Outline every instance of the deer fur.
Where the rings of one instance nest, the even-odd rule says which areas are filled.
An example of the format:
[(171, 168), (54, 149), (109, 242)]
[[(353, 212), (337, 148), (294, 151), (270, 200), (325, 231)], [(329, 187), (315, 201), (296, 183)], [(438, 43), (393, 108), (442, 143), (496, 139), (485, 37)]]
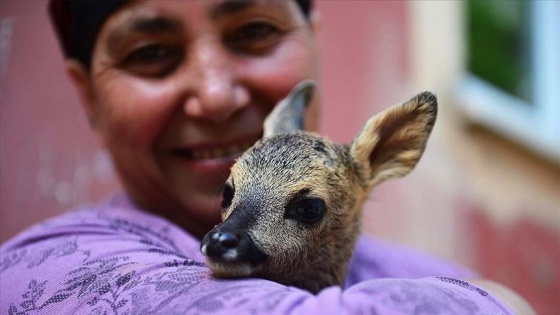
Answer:
[(222, 222), (204, 237), (201, 248), (208, 266), (216, 277), (259, 277), (302, 288), (314, 293), (332, 285), (342, 285), (353, 250), (360, 231), (361, 208), (373, 187), (386, 180), (405, 176), (415, 167), (423, 152), (436, 119), (437, 109), (436, 97), (428, 92), (421, 93), (406, 102), (392, 107), (370, 118), (349, 146), (337, 144), (315, 133), (302, 131), (304, 111), (313, 94), (316, 85), (311, 81), (304, 81), (296, 86), (292, 92), (274, 109), (265, 122), (265, 136), (237, 160), (224, 187), (222, 206)]

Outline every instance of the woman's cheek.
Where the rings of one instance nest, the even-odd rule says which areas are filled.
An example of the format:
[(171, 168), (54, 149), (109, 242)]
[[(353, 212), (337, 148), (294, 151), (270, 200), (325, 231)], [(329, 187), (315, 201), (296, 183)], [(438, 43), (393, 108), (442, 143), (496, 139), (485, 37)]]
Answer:
[(285, 45), (274, 52), (274, 54), (265, 58), (258, 58), (253, 60), (249, 68), (253, 78), (255, 78), (254, 83), (259, 86), (261, 91), (266, 91), (267, 95), (276, 101), (285, 97), (296, 84), (305, 79), (317, 79), (316, 53), (308, 46), (297, 43), (293, 43), (290, 45)]
[(120, 86), (116, 85), (108, 91), (102, 101), (102, 106), (105, 107), (102, 114), (106, 123), (107, 134), (117, 138), (115, 140), (123, 142), (119, 145), (150, 149), (154, 144), (157, 138), (163, 130), (173, 111), (174, 104), (167, 91), (151, 84), (135, 83), (137, 84)]

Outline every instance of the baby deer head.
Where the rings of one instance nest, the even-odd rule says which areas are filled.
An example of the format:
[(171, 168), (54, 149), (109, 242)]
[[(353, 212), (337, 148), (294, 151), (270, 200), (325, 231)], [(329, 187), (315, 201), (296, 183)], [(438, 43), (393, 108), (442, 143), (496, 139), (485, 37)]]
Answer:
[(303, 114), (316, 85), (310, 81), (304, 81), (296, 86), (292, 92), (274, 109), (265, 122), (265, 136), (239, 158), (223, 188), (222, 211), (223, 221), (204, 237), (201, 247), (208, 266), (216, 277), (259, 277), (316, 292), (330, 285), (341, 285), (360, 230), (361, 206), (373, 187), (385, 180), (404, 176), (412, 170), (422, 155), (436, 118), (437, 108), (436, 96), (428, 92), (424, 92), (369, 119), (350, 145), (340, 145), (313, 133), (301, 131)]

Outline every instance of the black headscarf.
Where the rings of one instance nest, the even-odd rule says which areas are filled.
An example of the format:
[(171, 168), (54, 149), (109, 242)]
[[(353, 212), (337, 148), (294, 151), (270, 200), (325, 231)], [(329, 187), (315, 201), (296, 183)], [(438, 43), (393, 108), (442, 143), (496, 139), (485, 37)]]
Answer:
[[(66, 57), (78, 60), (85, 66), (89, 68), (91, 64), (91, 59), (95, 42), (99, 31), (104, 22), (110, 15), (128, 1), (126, 0), (51, 0), (49, 4), (49, 12), (64, 53)], [(308, 17), (312, 7), (312, 0), (295, 0), (298, 5), (306, 17)]]

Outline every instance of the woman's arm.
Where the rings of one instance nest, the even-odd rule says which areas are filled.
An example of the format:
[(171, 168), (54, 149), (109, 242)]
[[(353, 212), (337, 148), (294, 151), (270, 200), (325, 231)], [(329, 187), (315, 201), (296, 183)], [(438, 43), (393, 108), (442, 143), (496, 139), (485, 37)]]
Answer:
[(406, 314), (417, 311), (463, 314), (511, 314), (507, 307), (498, 302), (489, 294), (439, 278), (407, 279), (376, 279), (363, 281), (344, 290), (338, 287), (330, 287), (315, 295), (305, 291), (260, 279), (246, 279), (226, 280), (215, 279), (201, 261), (198, 251), (198, 242), (171, 224), (159, 218), (139, 212), (133, 213), (114, 208), (109, 211), (86, 211), (50, 221), (24, 233), (0, 247), (0, 313), (5, 314), (256, 314), (336, 314), (351, 313)]
[(504, 304), (515, 314), (536, 314), (536, 313), (528, 302), (515, 292), (507, 287), (493, 281), (485, 279), (478, 279), (476, 280), (469, 280), (469, 282), (481, 288), (487, 292), (491, 294)]

